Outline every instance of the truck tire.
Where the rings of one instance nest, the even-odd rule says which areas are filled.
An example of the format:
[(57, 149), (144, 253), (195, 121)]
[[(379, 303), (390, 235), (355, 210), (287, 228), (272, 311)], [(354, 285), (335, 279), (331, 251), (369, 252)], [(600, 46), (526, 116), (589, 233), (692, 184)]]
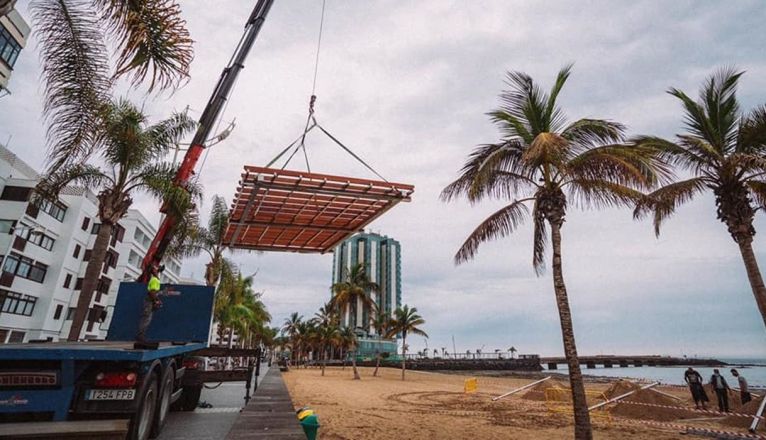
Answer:
[(181, 395), (177, 402), (173, 406), (173, 410), (189, 411), (193, 411), (197, 408), (200, 398), (203, 386), (204, 385), (188, 385), (184, 387)]
[(175, 376), (174, 368), (172, 364), (166, 367), (159, 389), (159, 393), (157, 401), (157, 408), (155, 412), (154, 420), (152, 425), (151, 438), (155, 438), (159, 436), (166, 422), (171, 404), (171, 396), (173, 392)]
[(158, 399), (158, 382), (157, 375), (152, 373), (148, 375), (145, 384), (141, 390), (139, 404), (131, 420), (127, 440), (148, 440), (150, 437), (157, 407)]

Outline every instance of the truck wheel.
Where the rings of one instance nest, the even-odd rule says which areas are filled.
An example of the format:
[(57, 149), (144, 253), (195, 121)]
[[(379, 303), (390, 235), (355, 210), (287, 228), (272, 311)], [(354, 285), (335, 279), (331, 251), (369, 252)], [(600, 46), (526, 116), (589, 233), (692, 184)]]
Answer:
[(162, 382), (160, 386), (157, 407), (152, 427), (151, 438), (156, 438), (160, 434), (165, 423), (170, 409), (171, 397), (173, 390), (175, 376), (173, 366), (169, 365), (166, 369)]
[(131, 420), (128, 436), (128, 440), (145, 440), (149, 439), (151, 433), (157, 407), (158, 381), (156, 374), (150, 374), (145, 385), (142, 390), (141, 397), (138, 407)]
[(173, 406), (173, 410), (189, 411), (193, 411), (196, 409), (199, 402), (203, 386), (201, 385), (188, 385), (183, 388), (182, 393), (177, 402)]

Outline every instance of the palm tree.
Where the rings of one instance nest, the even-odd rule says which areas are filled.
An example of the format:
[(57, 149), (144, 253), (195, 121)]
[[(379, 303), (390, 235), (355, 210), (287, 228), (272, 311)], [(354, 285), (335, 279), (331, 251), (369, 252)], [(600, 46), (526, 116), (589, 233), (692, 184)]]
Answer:
[(175, 172), (175, 167), (161, 160), (178, 139), (194, 129), (195, 123), (184, 114), (174, 114), (169, 118), (147, 127), (147, 116), (131, 103), (121, 99), (105, 105), (101, 110), (98, 140), (95, 146), (101, 154), (102, 168), (83, 162), (64, 165), (44, 176), (38, 186), (38, 191), (43, 197), (55, 198), (64, 187), (71, 184), (80, 184), (98, 193), (98, 216), (100, 224), (83, 283), (69, 335), (69, 340), (78, 340), (93, 294), (96, 288), (114, 227), (127, 212), (133, 202), (132, 196), (141, 191), (170, 202), (167, 206), (171, 209), (187, 207), (191, 204), (189, 194), (196, 195), (199, 191), (191, 186), (186, 188), (191, 193), (173, 187), (172, 183)]
[(472, 232), (454, 257), (457, 265), (475, 257), (481, 243), (506, 236), (516, 230), (530, 215), (534, 226), (533, 265), (538, 275), (543, 273), (545, 252), (549, 239), (553, 250), (553, 282), (560, 319), (565, 355), (568, 361), (574, 408), (576, 439), (591, 439), (592, 434), (576, 347), (567, 293), (562, 270), (561, 233), (568, 204), (573, 202), (584, 207), (631, 206), (641, 197), (640, 190), (650, 189), (667, 171), (651, 154), (650, 149), (633, 146), (609, 145), (623, 141), (624, 127), (619, 123), (596, 119), (581, 119), (568, 124), (556, 100), (570, 74), (571, 65), (560, 70), (550, 93), (543, 92), (530, 76), (520, 72), (508, 72), (508, 90), (502, 93), (500, 108), (488, 114), (502, 132), (501, 142), (477, 147), (467, 160), (458, 179), (442, 190), (442, 199), (448, 201), (464, 194), (472, 204), (487, 198), (512, 199), (511, 203), (490, 216)]
[(389, 332), (389, 336), (392, 337), (397, 334), (400, 334), (402, 338), (402, 380), (405, 380), (406, 360), (406, 351), (407, 349), (406, 340), (408, 333), (422, 336), (427, 338), (429, 336), (418, 327), (424, 325), (425, 321), (417, 312), (417, 308), (414, 307), (410, 309), (408, 305), (405, 305), (396, 309), (394, 315)]
[(511, 354), (511, 359), (515, 358), (514, 357), (514, 355), (517, 351), (517, 349), (513, 346), (511, 346), (508, 350)]
[(766, 207), (766, 105), (757, 107), (748, 113), (743, 113), (736, 96), (737, 86), (742, 73), (727, 67), (710, 76), (701, 87), (699, 101), (694, 100), (678, 89), (672, 88), (667, 92), (680, 100), (684, 108), (686, 133), (677, 135), (675, 142), (656, 137), (645, 136), (635, 139), (635, 144), (657, 149), (661, 158), (693, 176), (688, 179), (671, 183), (656, 190), (638, 204), (634, 213), (637, 219), (653, 214), (655, 232), (659, 236), (661, 223), (675, 212), (676, 208), (706, 190), (713, 191), (717, 208), (717, 218), (726, 225), (729, 233), (740, 250), (757, 307), (766, 326), (766, 288), (752, 246), (753, 238), (756, 232), (753, 223), (756, 212)]
[(229, 209), (224, 198), (215, 194), (212, 204), (208, 221), (207, 227), (200, 226), (193, 218), (186, 227), (183, 236), (172, 250), (173, 255), (188, 257), (195, 257), (203, 253), (209, 255), (209, 261), (205, 267), (205, 277), (206, 285), (213, 286), (220, 280), (223, 273), (233, 265), (225, 256), (225, 251), (231, 252), (235, 250), (224, 244), (224, 236), (229, 224)]
[(392, 320), (385, 312), (381, 312), (376, 315), (376, 318), (373, 324), (377, 336), (378, 342), (378, 347), (376, 351), (376, 365), (372, 376), (377, 377), (378, 373), (382, 355), (380, 351), (381, 340), (385, 336), (389, 334), (389, 330), (392, 325)]
[(301, 323), (303, 322), (303, 316), (298, 314), (297, 312), (294, 312), (285, 320), (281, 329), (282, 333), (287, 336), (291, 346), (291, 358), (296, 362), (297, 339)]
[[(340, 337), (342, 349), (347, 353), (351, 353), (352, 364), (354, 380), (361, 380), (361, 377), (358, 372), (356, 364), (356, 352), (358, 344), (357, 335), (351, 327), (342, 327)], [(345, 365), (345, 357), (344, 359), (344, 367)]]
[[(332, 306), (341, 313), (345, 313), (350, 315), (353, 311), (352, 305), (356, 307), (364, 307), (371, 311), (377, 307), (371, 296), (371, 292), (378, 292), (379, 286), (370, 280), (366, 272), (364, 264), (360, 263), (348, 269), (344, 268), (342, 281), (333, 284), (331, 288), (333, 295), (331, 302)], [(360, 327), (366, 330), (369, 326), (364, 323), (356, 322), (356, 316), (350, 316), (347, 323), (351, 327)]]
[(323, 377), (325, 374), (326, 363), (328, 356), (328, 347), (331, 352), (333, 347), (337, 345), (341, 337), (341, 332), (339, 326), (334, 322), (331, 321), (326, 323), (318, 325), (317, 330), (319, 336), (320, 344), (319, 357), (320, 355), (322, 363), (321, 365)]
[[(82, 162), (94, 152), (99, 136), (99, 109), (106, 102), (115, 79), (125, 76), (134, 87), (149, 79), (149, 92), (154, 89), (165, 90), (176, 87), (188, 74), (190, 64), (193, 57), (192, 41), (186, 28), (186, 23), (180, 16), (180, 9), (174, 0), (147, 0), (143, 1), (109, 0), (78, 1), (72, 0), (35, 0), (30, 3), (33, 24), (39, 43), (44, 85), (44, 111), (48, 124), (47, 137), (50, 150), (48, 173), (54, 172), (58, 167)], [(114, 43), (107, 46), (105, 39)], [(115, 49), (112, 54), (107, 48)]]

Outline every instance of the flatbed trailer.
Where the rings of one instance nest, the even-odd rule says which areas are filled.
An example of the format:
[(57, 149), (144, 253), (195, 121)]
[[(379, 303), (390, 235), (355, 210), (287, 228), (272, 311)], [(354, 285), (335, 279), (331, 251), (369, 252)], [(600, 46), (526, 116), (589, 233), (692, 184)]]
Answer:
[[(213, 288), (201, 286), (169, 286), (176, 294), (163, 298), (164, 307), (156, 311), (147, 333), (148, 342), (133, 342), (131, 336), (135, 335), (146, 288), (143, 283), (121, 283), (107, 338), (102, 341), (25, 343), (0, 345), (0, 438), (56, 438), (75, 434), (79, 428), (86, 436), (99, 424), (113, 433), (102, 432), (100, 438), (124, 438), (142, 440), (159, 436), (170, 410), (192, 411), (196, 408), (205, 382), (246, 381), (245, 400), (249, 399), (253, 375), (257, 370), (259, 350), (208, 347), (213, 301)], [(247, 367), (235, 370), (206, 371), (206, 356), (232, 356), (249, 358)], [(83, 420), (99, 420), (98, 424), (82, 424)]]

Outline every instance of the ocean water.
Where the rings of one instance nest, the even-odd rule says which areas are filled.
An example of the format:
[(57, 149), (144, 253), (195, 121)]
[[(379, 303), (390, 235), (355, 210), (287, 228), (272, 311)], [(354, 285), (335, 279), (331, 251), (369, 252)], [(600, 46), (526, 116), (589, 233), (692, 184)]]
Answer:
[[(652, 381), (658, 381), (665, 384), (685, 385), (684, 376), (685, 366), (663, 367), (620, 367), (606, 368), (600, 367), (593, 369), (588, 369), (581, 365), (583, 375), (590, 376), (616, 377)], [(751, 387), (760, 388), (766, 388), (766, 359), (735, 359), (717, 358), (731, 365), (719, 368), (720, 372), (726, 379), (730, 386), (737, 387), (737, 381), (728, 371), (732, 368), (736, 368), (747, 380)], [(707, 383), (713, 371), (712, 367), (695, 367), (694, 368), (701, 374)], [(567, 374), (567, 366), (559, 364), (559, 369), (550, 371)], [(743, 364), (756, 364), (759, 366), (740, 366)]]

